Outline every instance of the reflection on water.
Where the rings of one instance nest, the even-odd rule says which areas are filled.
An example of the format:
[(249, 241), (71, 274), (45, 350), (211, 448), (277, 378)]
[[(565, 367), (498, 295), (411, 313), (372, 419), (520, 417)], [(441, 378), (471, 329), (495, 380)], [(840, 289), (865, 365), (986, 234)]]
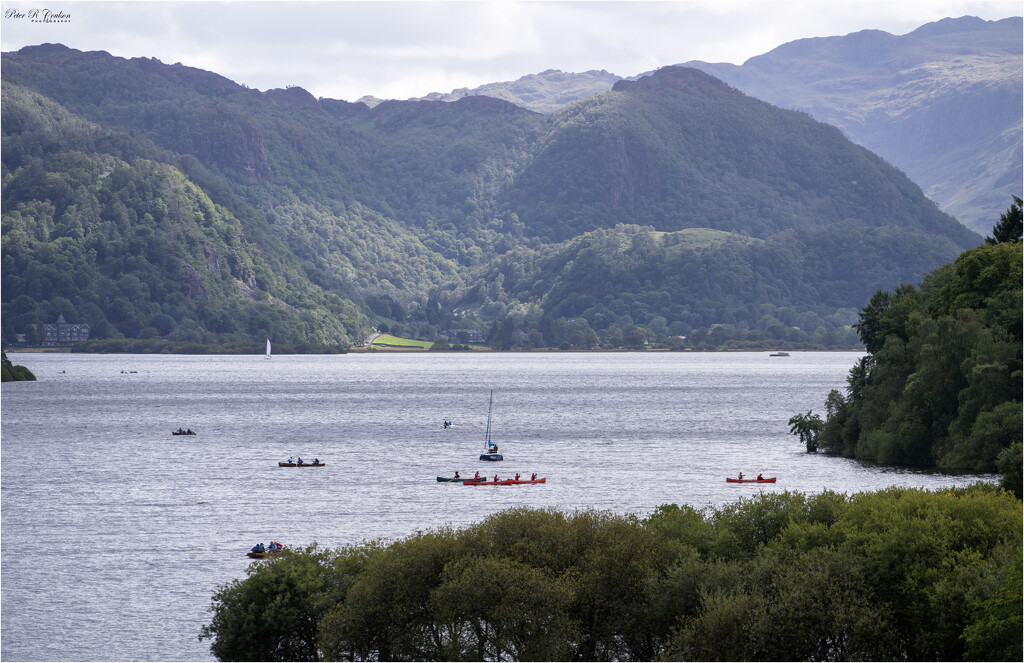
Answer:
[[(216, 586), (244, 576), (247, 549), (258, 541), (334, 547), (372, 538), (397, 538), (442, 525), (466, 526), (509, 506), (607, 510), (644, 515), (662, 504), (718, 505), (762, 491), (855, 492), (897, 485), (936, 488), (969, 483), (978, 479), (871, 467), (850, 460), (807, 454), (787, 429), (790, 415), (821, 407), (829, 389), (845, 387), (846, 373), (860, 355), (849, 353), (795, 353), (789, 358), (770, 358), (767, 353), (652, 353), (454, 354), (354, 354), (334, 356), (190, 356), (17, 354), (14, 362), (31, 368), (39, 382), (2, 385), (2, 658), (9, 660), (212, 660), (207, 644), (196, 640)], [(548, 477), (548, 484), (482, 488), (435, 482), (454, 472), (507, 476), (517, 472)], [(489, 393), (494, 390), (492, 436), (506, 459), (502, 463), (481, 463)], [(779, 477), (775, 485), (727, 485), (723, 478), (739, 473)], [(294, 455), (326, 461), (324, 469), (279, 468), (277, 462)], [(195, 437), (170, 435), (181, 426), (198, 431)]]

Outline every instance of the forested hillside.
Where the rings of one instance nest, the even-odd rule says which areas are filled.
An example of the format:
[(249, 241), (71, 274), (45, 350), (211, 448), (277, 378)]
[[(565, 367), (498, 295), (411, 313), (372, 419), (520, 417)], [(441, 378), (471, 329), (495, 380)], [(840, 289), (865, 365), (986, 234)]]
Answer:
[(884, 464), (935, 467), (947, 471), (993, 472), (999, 470), (1019, 496), (1021, 492), (1022, 376), (1022, 327), (1022, 259), (1020, 197), (1002, 217), (989, 243), (965, 252), (954, 261), (930, 273), (918, 286), (904, 284), (893, 292), (878, 291), (863, 310), (857, 327), (869, 353), (850, 372), (846, 396), (834, 390), (826, 399), (827, 417), (818, 439), (821, 449)]
[[(911, 182), (874, 155), (849, 143), (836, 129), (742, 95), (712, 77), (692, 69), (665, 68), (637, 82), (622, 81), (610, 92), (576, 104), (551, 117), (551, 129), (518, 174), (509, 202), (528, 234), (563, 243), (509, 253), (496, 259), (475, 281), (482, 284), (461, 299), (462, 306), (490, 306), (492, 302), (536, 302), (547, 316), (585, 319), (608, 343), (639, 346), (637, 339), (689, 335), (687, 346), (765, 347), (785, 342), (842, 345), (850, 315), (876, 289), (909, 280), (978, 241), (976, 236), (928, 202)], [(524, 334), (555, 340), (534, 321), (541, 312), (514, 305), (507, 309), (496, 340), (504, 344), (529, 344)]]
[[(74, 117), (36, 93), (4, 83), (2, 108), (4, 129), (3, 246), (4, 338), (35, 330), (32, 325), (64, 318), (89, 323), (93, 337), (164, 338), (178, 342), (221, 343), (271, 336), (290, 342), (337, 347), (351, 344), (350, 332), (361, 338), (361, 315), (346, 297), (344, 288), (328, 293), (309, 282), (295, 257), (269, 230), (264, 219), (228, 192), (225, 185), (195, 162), (172, 157), (143, 140), (108, 132)], [(209, 192), (196, 183), (208, 183)]]
[(503, 347), (610, 347), (678, 344), (680, 335), (701, 347), (785, 343), (849, 348), (856, 307), (874, 290), (913, 280), (981, 240), (931, 204), (905, 176), (810, 117), (761, 103), (698, 71), (671, 67), (546, 117), (498, 99), (474, 95), (455, 101), (385, 102), (374, 107), (314, 97), (302, 89), (251, 91), (212, 73), (146, 59), (129, 60), (47, 44), (3, 55), (4, 340), (58, 314), (92, 325), (94, 338), (144, 337), (229, 342), (273, 336), (282, 342), (343, 345), (362, 341), (371, 325), (432, 340), (443, 329), (478, 328)]
[(707, 229), (690, 229), (671, 232), (656, 231), (651, 227), (619, 225), (612, 229), (598, 229), (562, 243), (532, 249), (518, 248), (492, 261), (460, 298), (463, 306), (479, 306), (487, 314), (500, 316), (501, 324), (493, 326), (489, 341), (497, 347), (521, 346), (589, 348), (609, 344), (619, 347), (641, 348), (655, 340), (673, 348), (766, 347), (779, 346), (853, 347), (858, 342), (849, 323), (856, 313), (855, 307), (839, 308), (813, 302), (837, 300), (826, 296), (835, 285), (827, 279), (808, 279), (797, 254), (805, 245), (755, 239), (745, 235)]

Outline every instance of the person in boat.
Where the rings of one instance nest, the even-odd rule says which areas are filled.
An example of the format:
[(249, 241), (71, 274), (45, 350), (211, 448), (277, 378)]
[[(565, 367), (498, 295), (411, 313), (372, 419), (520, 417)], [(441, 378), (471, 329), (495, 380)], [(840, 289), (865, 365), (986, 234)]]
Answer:
[(537, 476), (536, 472), (531, 475), (531, 481), (535, 481)]
[(297, 464), (300, 465), (304, 464), (303, 463), (303, 461), (300, 456), (297, 460)]
[(294, 460), (293, 457), (289, 457), (288, 461), (286, 462), (289, 464), (294, 464)]
[(757, 480), (763, 480), (763, 476), (760, 472), (757, 476)]
[(743, 478), (743, 474), (741, 471), (738, 476), (738, 479), (742, 480)]
[(521, 474), (517, 473), (515, 475), (515, 479), (517, 482), (520, 478), (520, 475)]
[(494, 482), (498, 482), (499, 480), (499, 478), (497, 474), (494, 477)]
[(261, 542), (252, 548), (252, 552), (257, 553), (263, 553), (266, 551), (263, 543)]
[(313, 462), (314, 465), (316, 465), (320, 462), (318, 458), (315, 458)]
[(474, 477), (474, 481), (479, 481), (480, 479), (479, 471), (476, 471)]
[(459, 479), (460, 477), (460, 475), (458, 471), (455, 471), (454, 476), (455, 479)]
[(193, 433), (190, 428), (186, 430), (186, 434), (191, 434)]

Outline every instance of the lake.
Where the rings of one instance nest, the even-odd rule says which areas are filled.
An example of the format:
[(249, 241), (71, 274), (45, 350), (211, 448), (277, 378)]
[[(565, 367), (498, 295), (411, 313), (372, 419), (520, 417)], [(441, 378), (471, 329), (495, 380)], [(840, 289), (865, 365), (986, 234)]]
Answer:
[[(331, 356), (215, 356), (12, 354), (10, 359), (33, 370), (39, 381), (2, 385), (2, 533), (2, 658), (6, 660), (212, 660), (208, 643), (197, 640), (217, 586), (245, 576), (248, 549), (257, 542), (336, 547), (374, 538), (395, 539), (443, 525), (466, 526), (508, 507), (603, 510), (644, 516), (665, 503), (715, 507), (761, 491), (856, 492), (898, 485), (938, 489), (996, 477), (956, 476), (875, 467), (845, 459), (808, 454), (786, 424), (792, 414), (819, 411), (830, 389), (841, 389), (858, 353), (796, 353), (782, 359), (762, 353), (355, 353)], [(475, 488), (435, 481), (454, 472), (507, 476), (537, 472), (547, 484)], [(490, 391), (493, 391), (492, 438), (506, 458), (502, 463), (481, 462)], [(723, 480), (736, 474), (778, 476), (778, 484), (736, 485)], [(326, 462), (323, 468), (279, 468), (290, 455)], [(171, 436), (178, 427), (192, 428), (197, 436)]]

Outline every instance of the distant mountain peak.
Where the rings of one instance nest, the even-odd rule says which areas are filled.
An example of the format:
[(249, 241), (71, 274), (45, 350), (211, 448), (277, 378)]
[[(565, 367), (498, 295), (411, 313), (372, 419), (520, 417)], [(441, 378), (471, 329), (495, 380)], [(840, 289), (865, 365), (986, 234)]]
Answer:
[(267, 98), (278, 103), (282, 103), (297, 108), (305, 108), (321, 112), (323, 110), (317, 99), (309, 92), (303, 88), (298, 86), (290, 86), (282, 89), (280, 88), (268, 90), (264, 93)]
[(726, 89), (730, 87), (721, 80), (696, 68), (677, 65), (671, 65), (660, 68), (651, 74), (634, 80), (621, 79), (612, 87), (613, 91), (647, 90), (657, 90), (669, 87), (676, 88), (685, 85), (694, 85), (703, 86), (709, 89)]
[[(975, 16), (962, 16), (957, 18), (949, 17), (925, 24), (911, 32), (907, 35), (918, 37), (927, 37), (974, 29), (982, 28), (989, 24), (998, 22), (996, 21), (987, 21)], [(1002, 19), (1009, 21), (1015, 20), (1014, 19)], [(1018, 24), (1021, 19), (1017, 18)]]

